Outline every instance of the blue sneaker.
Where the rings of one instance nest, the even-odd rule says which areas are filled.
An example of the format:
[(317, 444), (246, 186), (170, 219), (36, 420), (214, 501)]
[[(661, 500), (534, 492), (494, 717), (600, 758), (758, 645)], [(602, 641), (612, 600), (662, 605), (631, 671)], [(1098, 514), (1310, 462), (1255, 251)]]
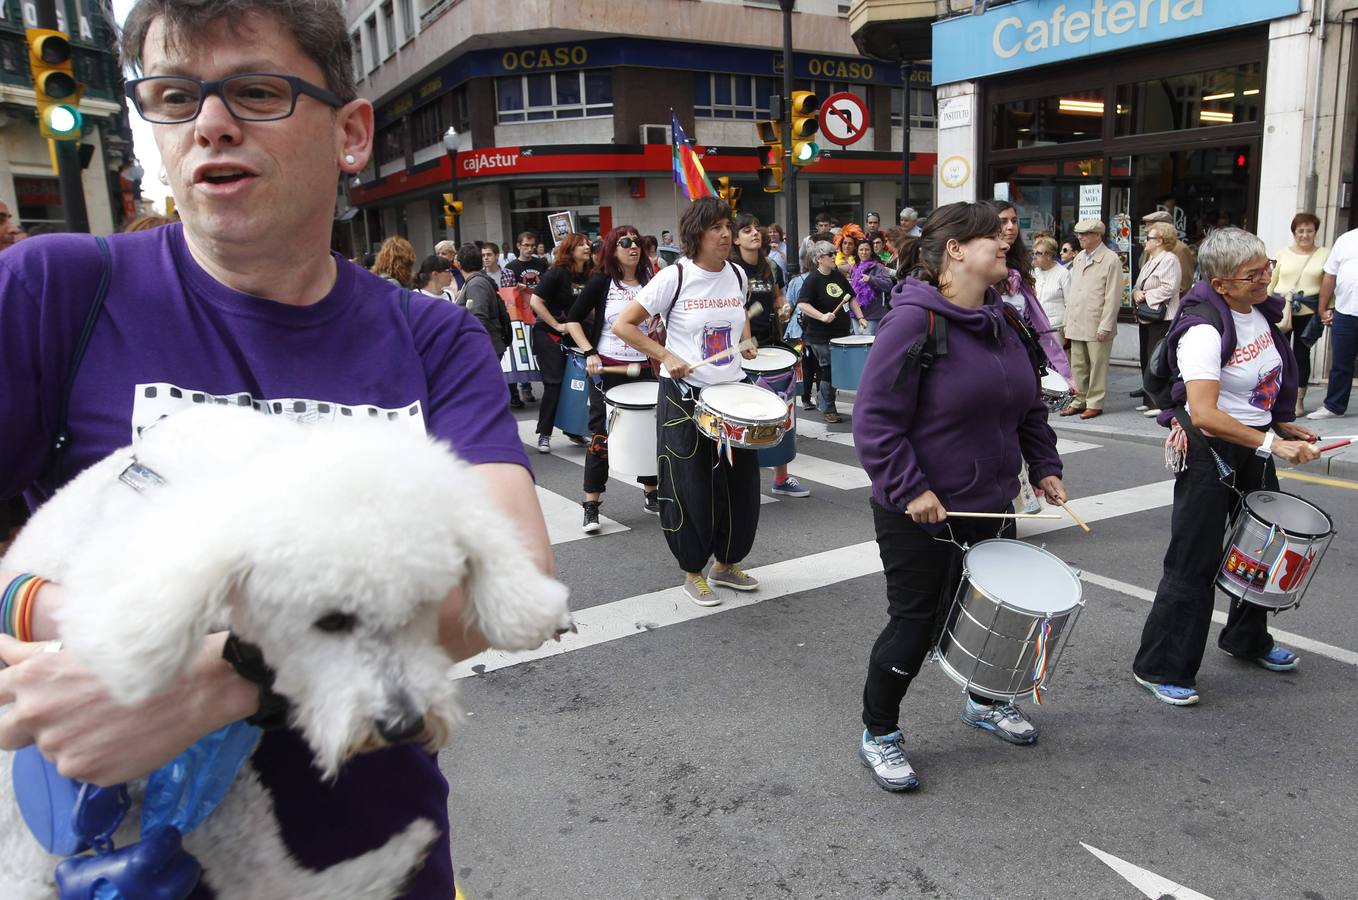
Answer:
[(772, 487), (771, 492), (776, 495), (798, 498), (810, 497), (811, 491), (800, 484), (795, 477), (789, 475), (786, 479), (780, 482), (775, 481)]
[(919, 779), (904, 750), (902, 733), (898, 730), (890, 734), (874, 738), (865, 729), (861, 740), (858, 756), (863, 765), (871, 770), (874, 779), (880, 787), (888, 791), (897, 792), (915, 790), (919, 785)]
[(965, 724), (986, 731), (1007, 742), (1020, 745), (1034, 744), (1040, 735), (1038, 729), (1013, 703), (978, 704), (968, 696), (960, 718)]
[(1254, 659), (1255, 663), (1264, 668), (1274, 672), (1286, 672), (1295, 671), (1299, 666), (1300, 656), (1275, 644), (1268, 654)]
[(1138, 676), (1134, 676), (1139, 684), (1147, 689), (1160, 701), (1167, 704), (1177, 706), (1184, 706), (1197, 704), (1200, 699), (1198, 692), (1193, 687), (1186, 687), (1170, 684), (1158, 684), (1150, 682)]

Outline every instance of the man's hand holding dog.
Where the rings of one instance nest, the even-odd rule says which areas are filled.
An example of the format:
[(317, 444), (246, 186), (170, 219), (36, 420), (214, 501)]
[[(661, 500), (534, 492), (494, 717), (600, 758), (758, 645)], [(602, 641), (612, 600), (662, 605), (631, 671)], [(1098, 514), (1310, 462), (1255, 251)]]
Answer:
[(43, 642), (24, 643), (0, 634), (0, 658), (8, 667), (0, 670), (0, 705), (11, 704), (0, 718), (0, 749), (13, 751), (32, 743), (66, 776), (105, 787), (144, 775), (167, 763), (194, 742), (229, 723), (253, 714), (258, 706), (258, 688), (240, 678), (221, 658), (225, 633), (208, 637), (190, 673), (178, 686), (146, 702), (128, 707), (114, 701), (101, 681), (67, 652), (48, 653)]

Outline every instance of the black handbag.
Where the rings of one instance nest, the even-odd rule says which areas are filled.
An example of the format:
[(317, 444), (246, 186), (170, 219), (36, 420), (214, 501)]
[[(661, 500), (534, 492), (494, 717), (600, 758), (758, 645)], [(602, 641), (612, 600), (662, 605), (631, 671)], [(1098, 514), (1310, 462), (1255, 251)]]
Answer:
[(1143, 300), (1135, 305), (1134, 314), (1137, 321), (1143, 324), (1154, 324), (1164, 321), (1169, 304), (1163, 304), (1157, 307)]

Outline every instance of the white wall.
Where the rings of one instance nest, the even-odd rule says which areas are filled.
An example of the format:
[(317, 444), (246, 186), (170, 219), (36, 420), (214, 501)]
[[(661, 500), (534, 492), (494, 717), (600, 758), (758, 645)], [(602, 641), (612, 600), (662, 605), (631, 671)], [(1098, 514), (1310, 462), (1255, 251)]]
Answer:
[(495, 125), (494, 146), (503, 147), (554, 144), (612, 144), (614, 136), (614, 123), (612, 116), (545, 122), (517, 123)]
[[(1305, 173), (1309, 168), (1309, 120), (1306, 110), (1311, 97), (1318, 58), (1318, 43), (1309, 36), (1309, 13), (1271, 23), (1267, 65), (1264, 118), (1256, 231), (1273, 253), (1292, 243), (1288, 227), (1293, 216), (1304, 203)], [(1322, 128), (1333, 128), (1333, 116), (1327, 116), (1322, 122)], [(1332, 36), (1338, 37), (1338, 29), (1332, 26)]]
[[(945, 99), (962, 98), (971, 105), (970, 124), (940, 129), (936, 132), (938, 167), (935, 174), (935, 199), (938, 206), (960, 201), (972, 201), (983, 195), (977, 187), (979, 156), (978, 150), (981, 119), (975, 82), (959, 82), (938, 87), (937, 93), (940, 103)], [(943, 181), (945, 172), (966, 171), (965, 179), (950, 187)]]

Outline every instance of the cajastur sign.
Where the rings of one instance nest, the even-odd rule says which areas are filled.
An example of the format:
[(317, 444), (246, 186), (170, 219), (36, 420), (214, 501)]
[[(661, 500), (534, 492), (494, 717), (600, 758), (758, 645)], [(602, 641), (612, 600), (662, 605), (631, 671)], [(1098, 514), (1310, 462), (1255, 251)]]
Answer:
[(1294, 15), (1299, 11), (1299, 0), (1020, 0), (991, 9), (981, 15), (962, 15), (933, 24), (933, 83), (945, 84), (1091, 56)]
[(510, 173), (518, 166), (520, 159), (519, 147), (512, 148), (495, 148), (473, 151), (459, 154), (459, 177), (470, 177), (496, 175)]

